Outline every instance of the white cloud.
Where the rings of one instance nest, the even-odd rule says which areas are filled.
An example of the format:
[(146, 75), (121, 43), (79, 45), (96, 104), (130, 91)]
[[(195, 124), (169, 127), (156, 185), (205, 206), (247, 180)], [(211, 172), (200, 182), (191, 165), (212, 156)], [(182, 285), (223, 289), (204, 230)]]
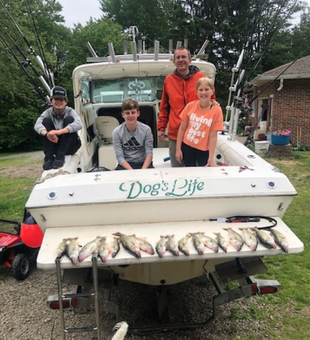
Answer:
[[(80, 23), (84, 26), (91, 17), (94, 19), (98, 19), (102, 16), (102, 12), (100, 9), (100, 5), (99, 0), (57, 0), (63, 7), (62, 15), (64, 16), (65, 20), (65, 25), (73, 29), (74, 24)], [(298, 23), (300, 14), (298, 14), (294, 17), (293, 22), (294, 24)], [(302, 0), (306, 2), (310, 8), (310, 0)]]
[(57, 0), (63, 6), (62, 13), (61, 13), (64, 17), (65, 21), (65, 25), (71, 28), (76, 24), (80, 23), (84, 26), (89, 21), (91, 16), (94, 19), (99, 19), (103, 13), (100, 9), (100, 5), (99, 0)]

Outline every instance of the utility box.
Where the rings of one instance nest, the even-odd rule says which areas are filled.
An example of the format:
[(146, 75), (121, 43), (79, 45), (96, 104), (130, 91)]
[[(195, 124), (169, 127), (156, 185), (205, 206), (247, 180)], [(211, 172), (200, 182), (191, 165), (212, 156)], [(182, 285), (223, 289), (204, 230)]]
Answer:
[(267, 141), (255, 141), (255, 151), (256, 153), (267, 152), (269, 149), (269, 142)]

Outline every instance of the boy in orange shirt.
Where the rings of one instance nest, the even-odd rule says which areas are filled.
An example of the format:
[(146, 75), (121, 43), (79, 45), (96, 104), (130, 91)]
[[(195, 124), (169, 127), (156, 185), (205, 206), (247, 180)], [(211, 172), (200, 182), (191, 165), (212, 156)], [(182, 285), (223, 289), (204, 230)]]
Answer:
[(199, 79), (196, 85), (196, 89), (198, 100), (188, 103), (180, 115), (182, 121), (178, 131), (176, 147), (176, 159), (179, 163), (183, 162), (185, 166), (217, 166), (214, 159), (216, 147), (218, 130), (219, 131), (223, 130), (223, 114), (220, 106), (215, 104), (211, 101), (211, 97), (214, 93), (215, 90), (212, 82), (207, 76)]

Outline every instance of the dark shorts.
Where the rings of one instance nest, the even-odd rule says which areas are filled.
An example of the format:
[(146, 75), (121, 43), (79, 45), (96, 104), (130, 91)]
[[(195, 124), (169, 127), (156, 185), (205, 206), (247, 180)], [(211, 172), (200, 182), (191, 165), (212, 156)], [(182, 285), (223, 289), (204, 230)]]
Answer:
[(204, 166), (207, 164), (209, 156), (209, 151), (204, 151), (191, 147), (184, 143), (182, 143), (181, 150), (182, 148), (183, 158), (183, 162), (186, 167), (188, 167), (193, 166), (191, 167), (200, 166)]

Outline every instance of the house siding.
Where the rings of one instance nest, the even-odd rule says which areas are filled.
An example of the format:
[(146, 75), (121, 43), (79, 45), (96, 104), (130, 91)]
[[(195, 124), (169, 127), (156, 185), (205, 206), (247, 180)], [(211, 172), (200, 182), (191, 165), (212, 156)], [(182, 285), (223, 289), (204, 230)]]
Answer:
[[(279, 92), (280, 80), (276, 81), (267, 88), (266, 85), (261, 86), (255, 89), (256, 94), (260, 93), (254, 105), (256, 105), (255, 112), (255, 118), (249, 116), (249, 120), (252, 125), (254, 125), (260, 111), (258, 105), (260, 99), (268, 97), (269, 99), (269, 103), (267, 123), (267, 129), (271, 131), (286, 129), (292, 130), (291, 138), (291, 142), (295, 147), (298, 143), (299, 146), (310, 146), (310, 79), (284, 79), (283, 83), (283, 87)], [(272, 95), (273, 97), (272, 111), (270, 105)]]

